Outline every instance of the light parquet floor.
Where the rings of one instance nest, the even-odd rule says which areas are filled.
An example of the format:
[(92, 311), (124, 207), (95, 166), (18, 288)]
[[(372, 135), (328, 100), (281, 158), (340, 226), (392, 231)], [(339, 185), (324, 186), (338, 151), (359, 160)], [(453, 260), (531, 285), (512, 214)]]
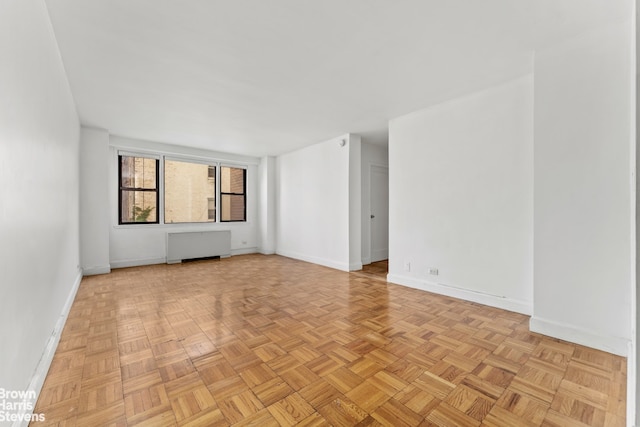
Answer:
[(120, 269), (106, 275), (83, 278), (34, 413), (44, 413), (46, 421), (32, 425), (89, 426), (259, 425), (412, 426), (624, 426), (626, 361), (620, 357), (528, 332), (527, 316), (394, 285), (374, 278), (346, 273), (277, 256), (247, 255), (221, 260)]
[(383, 261), (379, 261), (363, 266), (363, 269), (359, 271), (351, 272), (351, 274), (361, 277), (373, 279), (386, 281), (386, 277), (388, 272), (388, 259)]

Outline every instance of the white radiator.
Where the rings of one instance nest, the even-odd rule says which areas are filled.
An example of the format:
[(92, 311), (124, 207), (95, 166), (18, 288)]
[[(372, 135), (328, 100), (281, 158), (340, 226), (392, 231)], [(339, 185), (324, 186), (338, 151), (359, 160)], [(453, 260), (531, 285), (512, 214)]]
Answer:
[(171, 233), (167, 233), (167, 264), (177, 263), (188, 259), (212, 257), (216, 256), (223, 257), (227, 257), (231, 256), (230, 233), (229, 229), (224, 231), (202, 231)]

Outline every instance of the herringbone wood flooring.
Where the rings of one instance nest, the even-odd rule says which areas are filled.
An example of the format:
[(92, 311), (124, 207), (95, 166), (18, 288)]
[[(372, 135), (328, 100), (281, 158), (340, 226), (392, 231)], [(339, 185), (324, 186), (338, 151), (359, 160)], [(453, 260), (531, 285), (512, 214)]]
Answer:
[(129, 268), (83, 279), (35, 410), (45, 414), (46, 422), (36, 425), (146, 425), (150, 426), (197, 425), (269, 425), (518, 426), (624, 426), (626, 365), (624, 358), (528, 332), (526, 316), (386, 283), (366, 274), (351, 274), (277, 256), (248, 255), (213, 261)]

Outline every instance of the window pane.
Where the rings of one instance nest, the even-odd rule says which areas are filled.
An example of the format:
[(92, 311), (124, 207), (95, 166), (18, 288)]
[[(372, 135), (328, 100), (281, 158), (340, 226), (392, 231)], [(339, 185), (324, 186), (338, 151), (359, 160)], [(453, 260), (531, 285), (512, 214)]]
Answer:
[(220, 221), (246, 221), (246, 185), (245, 180), (246, 174), (246, 170), (241, 168), (225, 167), (221, 167), (220, 173), (221, 185)]
[(150, 222), (157, 222), (156, 192), (148, 191), (140, 191), (122, 190), (121, 199), (121, 223), (133, 223), (137, 222), (141, 223)]
[(125, 156), (121, 156), (121, 187), (135, 188), (156, 189), (156, 170), (157, 160), (150, 158)]
[(221, 221), (245, 221), (245, 195), (227, 195), (223, 194), (221, 197)]
[(221, 167), (221, 192), (225, 193), (229, 193), (244, 194), (244, 184), (245, 170), (241, 168)]
[[(203, 164), (169, 160), (165, 160), (165, 223), (198, 222), (215, 222), (215, 166)], [(212, 209), (214, 213), (212, 218), (210, 214)]]
[(214, 220), (214, 222), (216, 217), (215, 206), (215, 199), (213, 198), (209, 198), (208, 201), (208, 219), (210, 220)]

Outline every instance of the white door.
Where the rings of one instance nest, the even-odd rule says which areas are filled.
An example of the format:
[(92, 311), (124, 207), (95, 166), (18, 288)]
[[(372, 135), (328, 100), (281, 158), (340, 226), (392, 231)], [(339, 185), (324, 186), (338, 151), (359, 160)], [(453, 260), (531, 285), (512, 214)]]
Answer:
[(370, 192), (371, 210), (370, 214), (371, 234), (371, 261), (374, 262), (388, 259), (388, 218), (389, 202), (388, 167), (375, 165), (371, 165), (370, 170)]

